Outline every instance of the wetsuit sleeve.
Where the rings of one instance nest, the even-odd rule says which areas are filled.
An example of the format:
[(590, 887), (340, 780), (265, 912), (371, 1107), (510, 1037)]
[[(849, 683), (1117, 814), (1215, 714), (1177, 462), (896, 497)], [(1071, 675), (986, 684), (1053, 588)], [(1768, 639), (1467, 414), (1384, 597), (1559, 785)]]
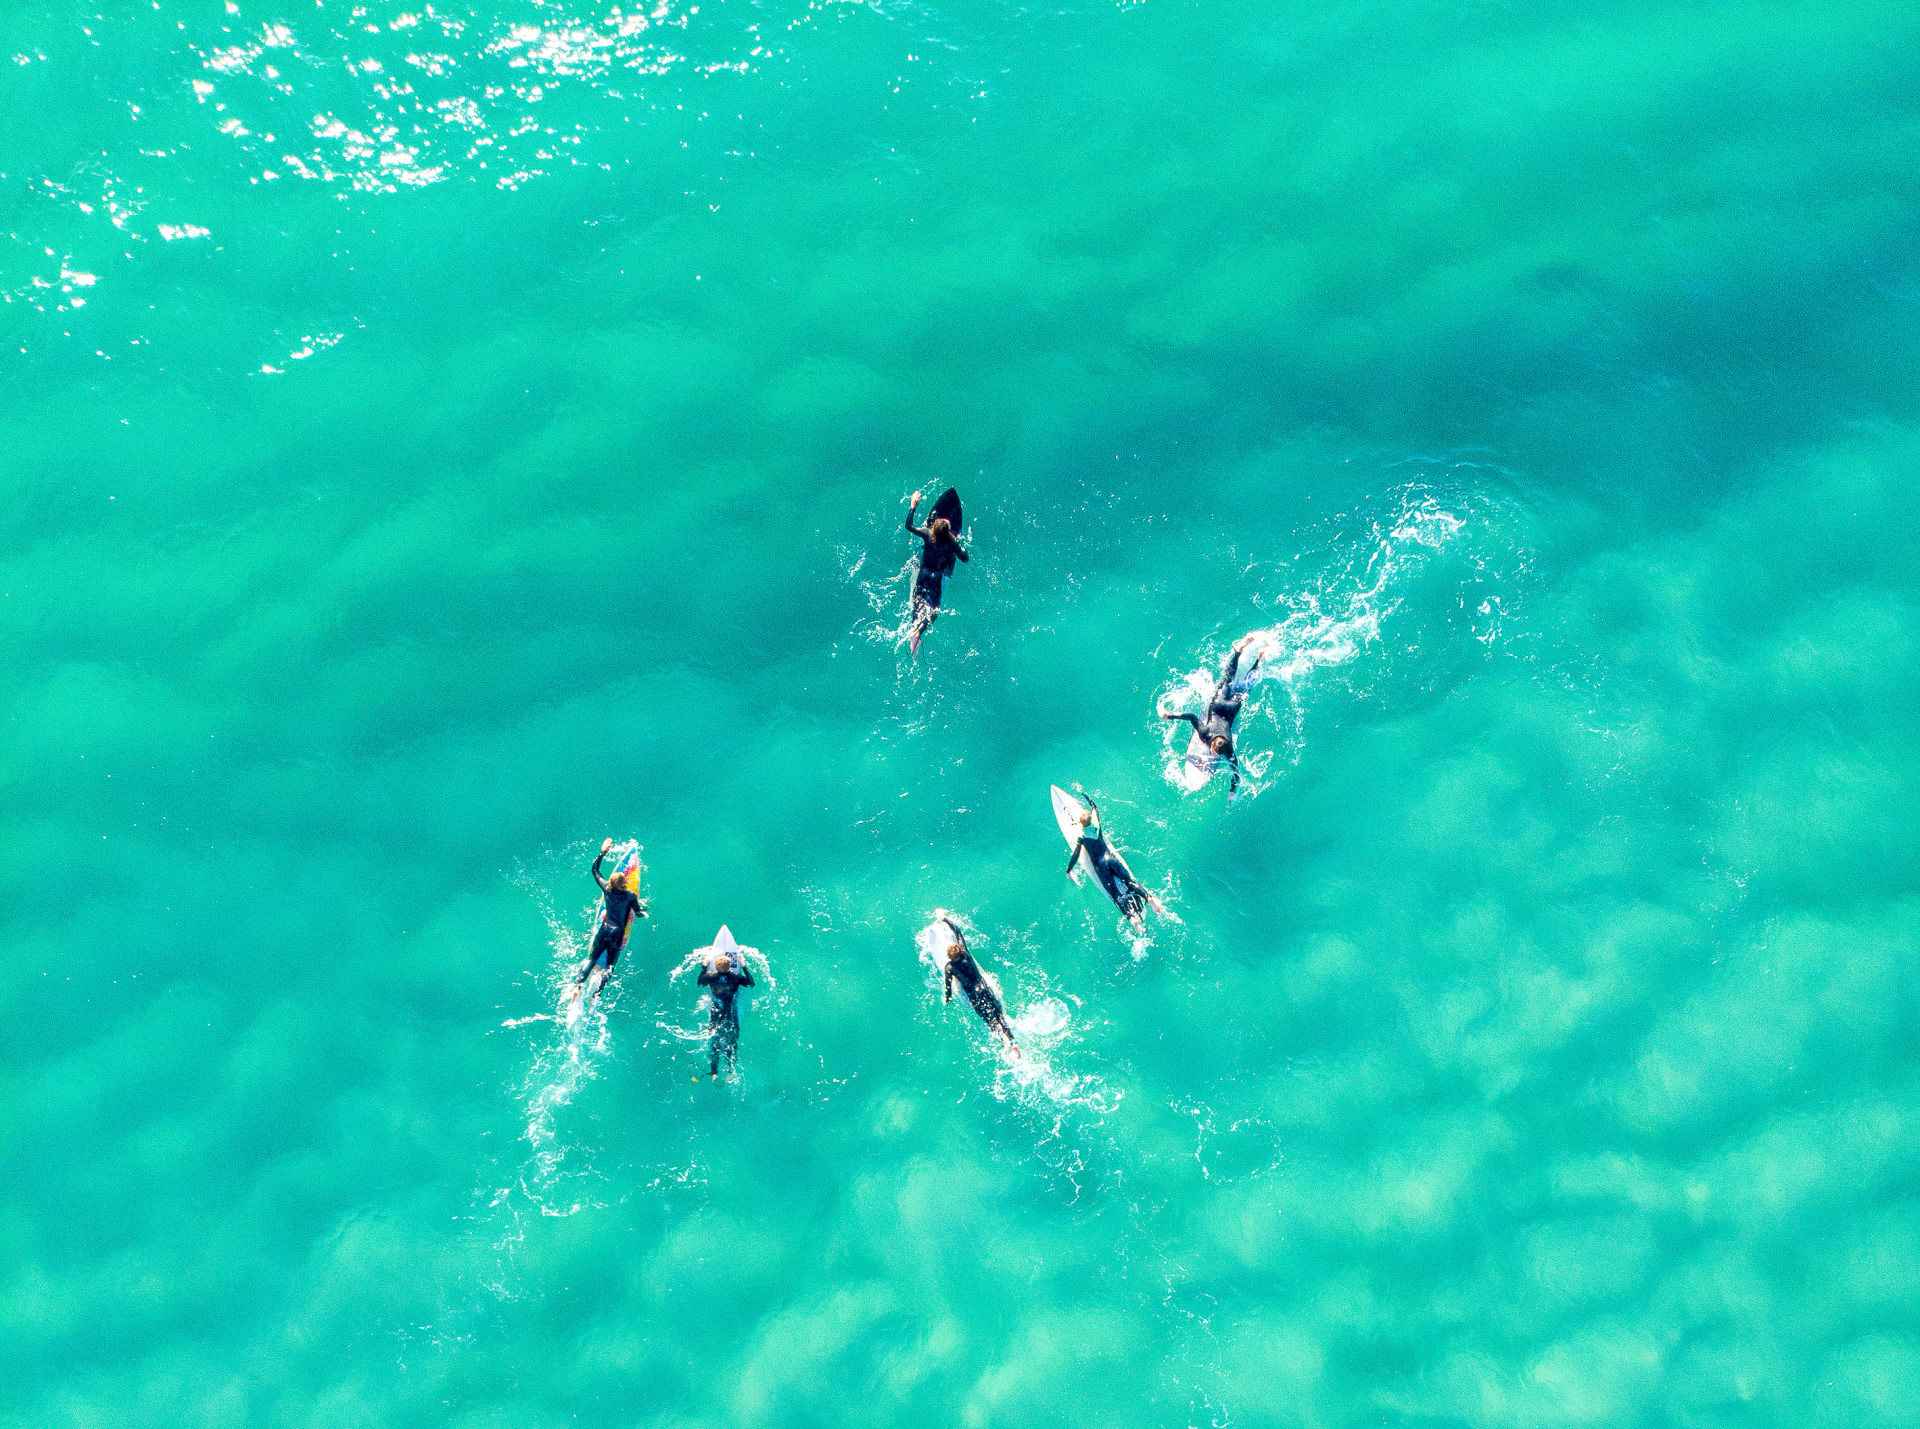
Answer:
[(931, 541), (930, 532), (925, 528), (919, 527), (916, 523), (918, 504), (916, 501), (910, 508), (904, 523), (905, 529), (910, 533), (920, 537), (924, 541)]
[(596, 856), (590, 871), (596, 883), (603, 893), (608, 890), (608, 883), (601, 875), (600, 870), (605, 856), (604, 852)]
[(1231, 794), (1237, 790), (1242, 775), (1237, 755), (1232, 757), (1228, 761), (1233, 771), (1229, 792)]
[(958, 542), (954, 542), (954, 548), (958, 558), (961, 562), (965, 562), (969, 560), (969, 556), (965, 549), (960, 547)]
[(1085, 846), (1084, 838), (1077, 841), (1070, 852), (1069, 860), (1065, 871), (1070, 874), (1073, 870), (1074, 866)]
[(738, 974), (740, 985), (750, 987), (755, 986), (754, 980), (750, 972), (743, 963)]
[(1190, 712), (1180, 712), (1176, 713), (1166, 713), (1162, 716), (1171, 721), (1184, 721), (1190, 723), (1197, 734), (1200, 730), (1201, 726), (1198, 718)]
[(697, 985), (704, 986), (712, 986), (717, 982), (717, 976), (710, 969), (703, 967), (697, 978)]

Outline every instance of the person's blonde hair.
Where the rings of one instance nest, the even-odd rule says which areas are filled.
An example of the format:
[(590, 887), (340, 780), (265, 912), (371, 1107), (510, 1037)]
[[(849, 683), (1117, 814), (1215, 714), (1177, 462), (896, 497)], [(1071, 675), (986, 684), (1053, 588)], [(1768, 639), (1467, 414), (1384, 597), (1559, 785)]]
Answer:
[(730, 970), (731, 966), (731, 960), (728, 954), (719, 954), (715, 960), (715, 967), (716, 971), (724, 972)]

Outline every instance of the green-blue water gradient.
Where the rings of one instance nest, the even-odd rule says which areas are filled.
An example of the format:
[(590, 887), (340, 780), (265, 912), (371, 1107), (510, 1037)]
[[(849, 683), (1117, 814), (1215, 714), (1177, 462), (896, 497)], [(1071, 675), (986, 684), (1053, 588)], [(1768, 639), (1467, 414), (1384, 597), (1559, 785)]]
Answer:
[[(0, 870), (1, 1424), (209, 1426), (1846, 1426), (1920, 1423), (1919, 559), (1910, 514), (1920, 490), (1920, 12), (1894, 3), (1668, 4), (773, 4), (46, 3), (11, 6), (0, 55)], [(1282, 646), (1241, 723), (1248, 787), (1179, 793), (1156, 709), (1255, 628)], [(644, 842), (651, 904), (604, 1008), (571, 1032), (549, 1018), (592, 922), (587, 860), (605, 834)], [(1136, 943), (1092, 890), (1069, 884), (1047, 787), (1090, 792), (1139, 874), (1179, 916)], [(917, 661), (897, 641), (910, 578), (902, 496), (960, 487), (972, 553)], [(696, 988), (668, 973), (725, 922), (774, 974), (744, 999), (739, 1081), (706, 1083)], [(913, 939), (938, 906), (964, 918), (1028, 1040), (1024, 1065), (1004, 1063), (963, 1003), (944, 1009)]]

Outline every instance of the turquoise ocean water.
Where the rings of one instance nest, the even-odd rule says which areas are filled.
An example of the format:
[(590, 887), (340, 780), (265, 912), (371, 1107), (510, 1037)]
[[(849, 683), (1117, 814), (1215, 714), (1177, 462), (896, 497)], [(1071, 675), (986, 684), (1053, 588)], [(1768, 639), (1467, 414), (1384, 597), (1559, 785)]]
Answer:
[[(1920, 1423), (1920, 549), (1920, 9), (1894, 3), (950, 3), (130, 0), (112, 6), (15, 0), (0, 35), (0, 940), (0, 1424), (23, 1426), (1840, 1426)], [(1249, 785), (1180, 792), (1156, 710), (1256, 628), (1278, 646), (1241, 725)], [(588, 857), (604, 835), (643, 841), (652, 906), (601, 1009), (570, 1031), (550, 1016), (592, 920)], [(1131, 938), (1096, 894), (1065, 879), (1048, 784), (1093, 794), (1134, 867), (1180, 917)], [(901, 498), (957, 485), (973, 551), (917, 661), (900, 644), (912, 552)], [(668, 974), (725, 922), (773, 974), (744, 997), (738, 1081), (705, 1081), (697, 988)], [(941, 905), (967, 922), (1030, 1053), (1006, 1063), (962, 1002), (944, 1010), (914, 937)]]

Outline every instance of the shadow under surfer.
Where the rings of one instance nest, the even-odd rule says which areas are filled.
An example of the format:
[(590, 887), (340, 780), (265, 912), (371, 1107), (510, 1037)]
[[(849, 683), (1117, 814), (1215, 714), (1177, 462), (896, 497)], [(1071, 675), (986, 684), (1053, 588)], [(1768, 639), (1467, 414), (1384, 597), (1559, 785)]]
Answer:
[[(953, 571), (956, 561), (967, 562), (969, 554), (958, 544), (957, 533), (961, 520), (957, 495), (950, 491), (936, 502), (931, 519), (925, 528), (915, 524), (922, 491), (914, 491), (904, 529), (923, 540), (912, 600), (912, 625), (910, 631), (910, 648), (916, 653), (922, 637), (939, 612), (944, 580)], [(951, 521), (944, 513), (948, 496), (953, 496)]]
[(953, 999), (953, 982), (958, 979), (969, 1002), (988, 1027), (1004, 1037), (1012, 1054), (1017, 1058), (1022, 1055), (1006, 1017), (1003, 1003), (984, 973), (972, 957), (959, 926), (943, 914), (940, 919), (951, 930), (954, 941), (948, 952), (943, 978), (944, 1004), (950, 1004)]
[(604, 894), (599, 920), (589, 954), (576, 979), (576, 984), (584, 984), (602, 959), (609, 977), (625, 945), (631, 924), (636, 918), (649, 916), (644, 902), (637, 894), (639, 871), (637, 864), (609, 879), (601, 876), (602, 862), (613, 847), (612, 838), (606, 838), (591, 867), (592, 876)]
[(755, 986), (754, 980), (743, 964), (735, 971), (730, 955), (720, 954), (709, 968), (703, 968), (697, 979), (698, 985), (709, 989), (710, 1001), (709, 1038), (710, 1078), (717, 1078), (720, 1059), (725, 1055), (731, 1073), (736, 1058), (739, 1032), (738, 1014), (735, 1002), (739, 988)]
[[(1214, 756), (1228, 763), (1234, 769), (1229, 793), (1237, 790), (1241, 772), (1231, 731), (1233, 723), (1244, 703), (1245, 694), (1235, 695), (1232, 688), (1238, 672), (1238, 662), (1243, 652), (1255, 637), (1247, 634), (1234, 644), (1227, 658), (1219, 681), (1207, 704), (1204, 717), (1187, 712), (1161, 712), (1164, 719), (1191, 723), (1197, 735)], [(1260, 657), (1256, 657), (1248, 669), (1249, 676), (1259, 667)]]
[(1084, 850), (1100, 882), (1125, 916), (1138, 922), (1149, 904), (1161, 912), (1165, 912), (1158, 899), (1134, 878), (1130, 871), (1108, 844), (1100, 827), (1097, 805), (1090, 800), (1090, 807), (1080, 814), (1080, 836), (1071, 849), (1066, 871), (1070, 875)]

